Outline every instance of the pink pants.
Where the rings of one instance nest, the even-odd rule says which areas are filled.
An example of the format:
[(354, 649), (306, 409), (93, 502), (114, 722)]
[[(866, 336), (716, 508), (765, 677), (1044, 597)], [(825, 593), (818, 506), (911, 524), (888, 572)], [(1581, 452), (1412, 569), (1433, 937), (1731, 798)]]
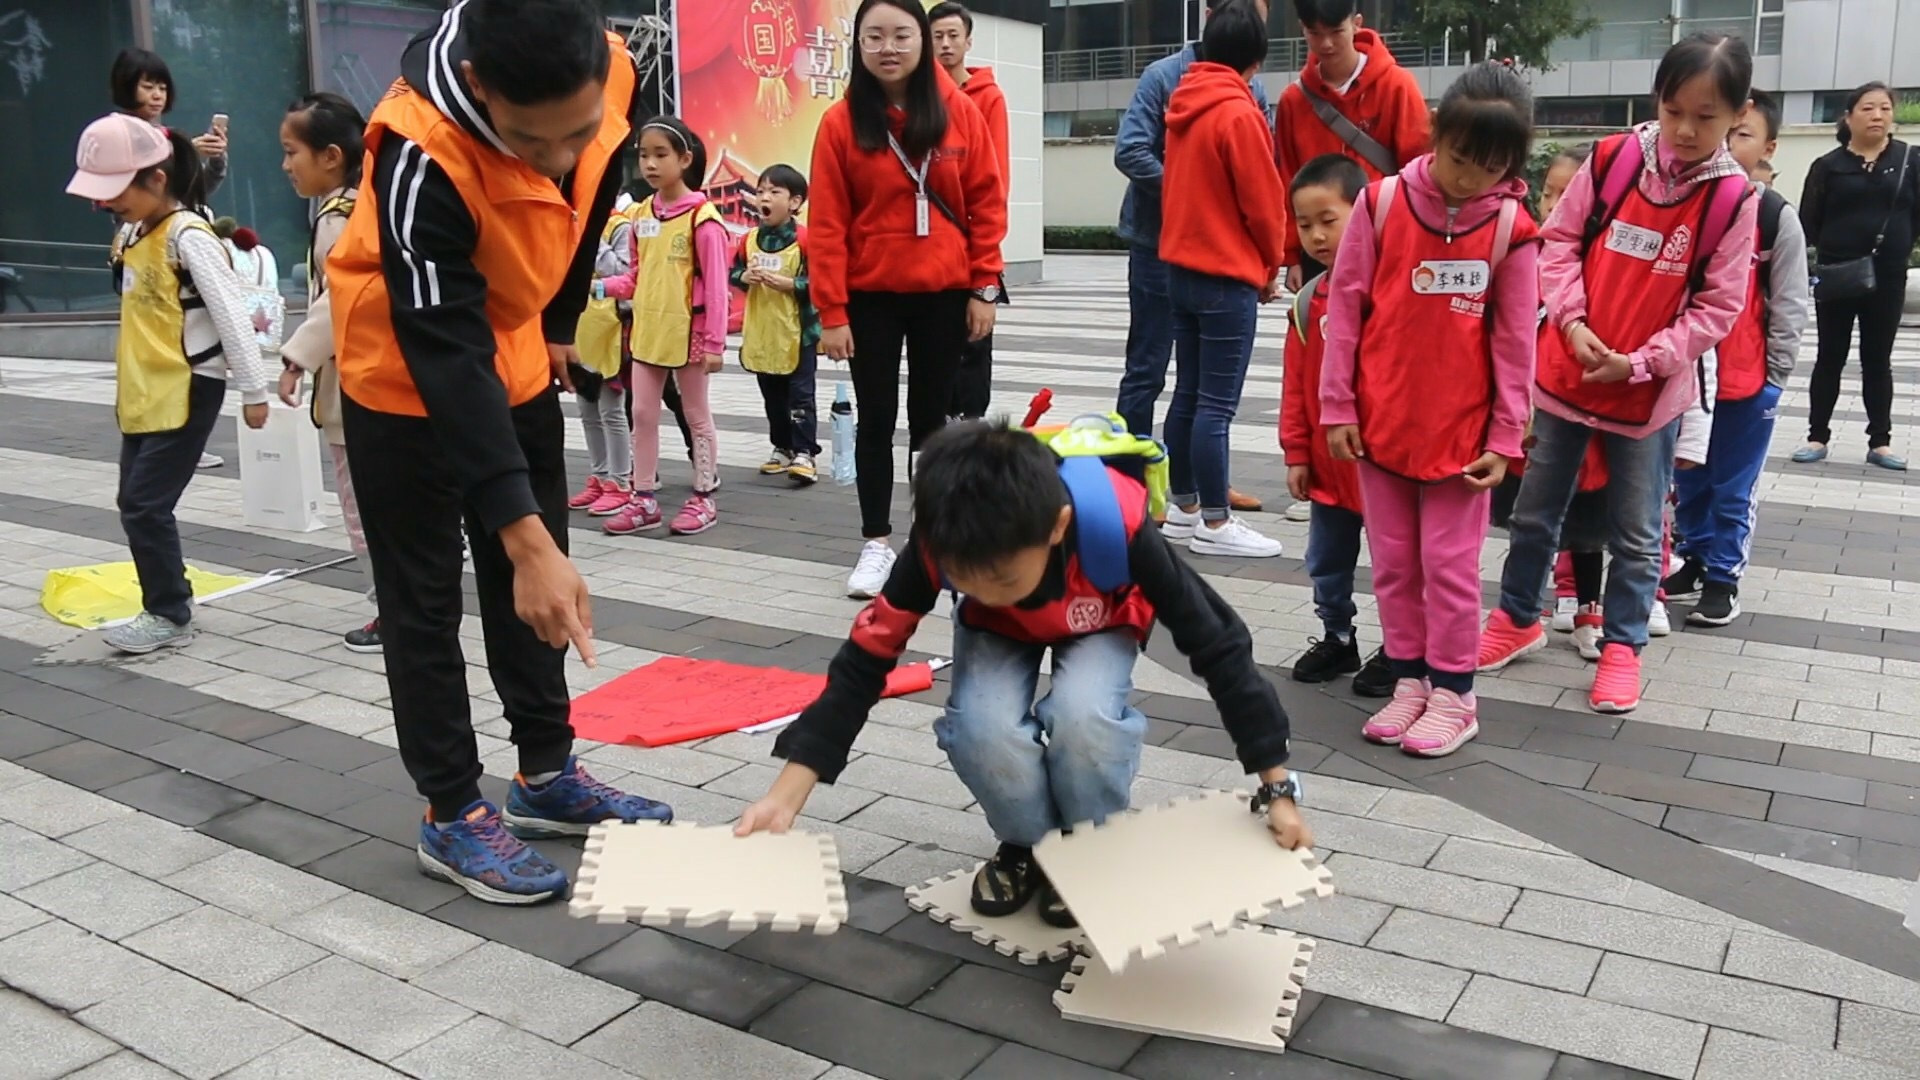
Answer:
[(708, 373), (695, 361), (675, 370), (645, 363), (632, 364), (629, 389), (633, 411), (633, 476), (635, 491), (642, 491), (645, 484), (657, 483), (659, 460), (659, 426), (666, 380), (673, 377), (680, 395), (684, 417), (691, 433), (693, 446), (694, 490), (700, 494), (710, 494), (717, 485), (717, 434), (710, 403)]
[(329, 444), (336, 482), (336, 490), (351, 548), (357, 557), (368, 585), (368, 596), (372, 598), (374, 590), (371, 566), (368, 556), (365, 535), (349, 470), (347, 447), (343, 444)]
[(1360, 475), (1375, 592), (1387, 658), (1402, 661), (1422, 660), (1433, 671), (1451, 674), (1471, 674), (1477, 665), (1482, 609), (1479, 557), (1489, 523), (1488, 492), (1470, 489), (1461, 479), (1425, 484), (1409, 481), (1362, 461)]

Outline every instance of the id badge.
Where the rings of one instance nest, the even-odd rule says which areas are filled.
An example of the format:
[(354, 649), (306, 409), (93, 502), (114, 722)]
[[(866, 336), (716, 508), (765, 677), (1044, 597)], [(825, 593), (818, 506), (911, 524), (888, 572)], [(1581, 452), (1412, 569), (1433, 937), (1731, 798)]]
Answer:
[(926, 237), (930, 235), (929, 197), (922, 191), (916, 195), (915, 211), (916, 215), (915, 228), (917, 237)]
[(777, 273), (782, 267), (783, 261), (780, 255), (763, 253), (758, 253), (753, 256), (752, 267), (757, 270), (769, 273)]
[(638, 237), (648, 239), (658, 238), (661, 234), (661, 223), (659, 219), (650, 217), (637, 221), (634, 227)]

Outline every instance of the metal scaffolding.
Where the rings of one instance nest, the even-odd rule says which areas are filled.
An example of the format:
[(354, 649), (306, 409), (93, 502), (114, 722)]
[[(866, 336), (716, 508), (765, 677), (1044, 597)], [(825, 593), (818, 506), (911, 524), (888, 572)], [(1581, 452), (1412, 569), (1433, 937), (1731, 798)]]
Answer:
[(629, 50), (636, 62), (641, 100), (649, 102), (655, 115), (677, 115), (677, 69), (673, 30), (675, 0), (654, 0), (654, 12), (633, 17), (613, 18), (608, 19), (610, 28), (624, 36)]

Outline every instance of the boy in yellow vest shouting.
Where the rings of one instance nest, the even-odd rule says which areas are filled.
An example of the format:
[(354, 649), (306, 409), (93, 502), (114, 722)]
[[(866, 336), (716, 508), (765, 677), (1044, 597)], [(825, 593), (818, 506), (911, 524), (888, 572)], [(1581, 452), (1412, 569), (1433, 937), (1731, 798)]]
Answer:
[(747, 292), (741, 351), (742, 366), (756, 375), (762, 395), (773, 451), (760, 473), (770, 476), (785, 474), (798, 484), (813, 484), (817, 478), (816, 406), (815, 395), (816, 346), (820, 335), (819, 315), (810, 302), (804, 247), (796, 218), (808, 191), (805, 176), (792, 166), (778, 163), (762, 173), (758, 187), (760, 223), (741, 240), (730, 274), (731, 284)]
[[(375, 578), (399, 752), (429, 808), (417, 845), (421, 868), (491, 903), (530, 904), (565, 894), (567, 875), (518, 838), (583, 834), (597, 821), (670, 820), (667, 806), (617, 791), (585, 774), (574, 758), (564, 651), (571, 644), (593, 665), (592, 622), (586, 586), (568, 558), (564, 423), (554, 382), (566, 382), (600, 237), (622, 181), (619, 156), (630, 147), (637, 72), (620, 39), (605, 32), (590, 0), (459, 0), (402, 53), (401, 76), (372, 114), (365, 136), (370, 168), (346, 230), (327, 260), (345, 434)], [(462, 645), (462, 520), (468, 532), (489, 670), (511, 729), (520, 765), (503, 813), (482, 799)]]

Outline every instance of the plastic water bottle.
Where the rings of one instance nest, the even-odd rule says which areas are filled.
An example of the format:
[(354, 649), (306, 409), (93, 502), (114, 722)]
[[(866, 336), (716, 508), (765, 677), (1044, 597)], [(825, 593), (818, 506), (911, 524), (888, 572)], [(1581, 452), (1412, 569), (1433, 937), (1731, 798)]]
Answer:
[(856, 467), (854, 458), (856, 425), (845, 381), (836, 382), (835, 398), (831, 408), (831, 475), (835, 484), (842, 486), (854, 484), (856, 477)]

